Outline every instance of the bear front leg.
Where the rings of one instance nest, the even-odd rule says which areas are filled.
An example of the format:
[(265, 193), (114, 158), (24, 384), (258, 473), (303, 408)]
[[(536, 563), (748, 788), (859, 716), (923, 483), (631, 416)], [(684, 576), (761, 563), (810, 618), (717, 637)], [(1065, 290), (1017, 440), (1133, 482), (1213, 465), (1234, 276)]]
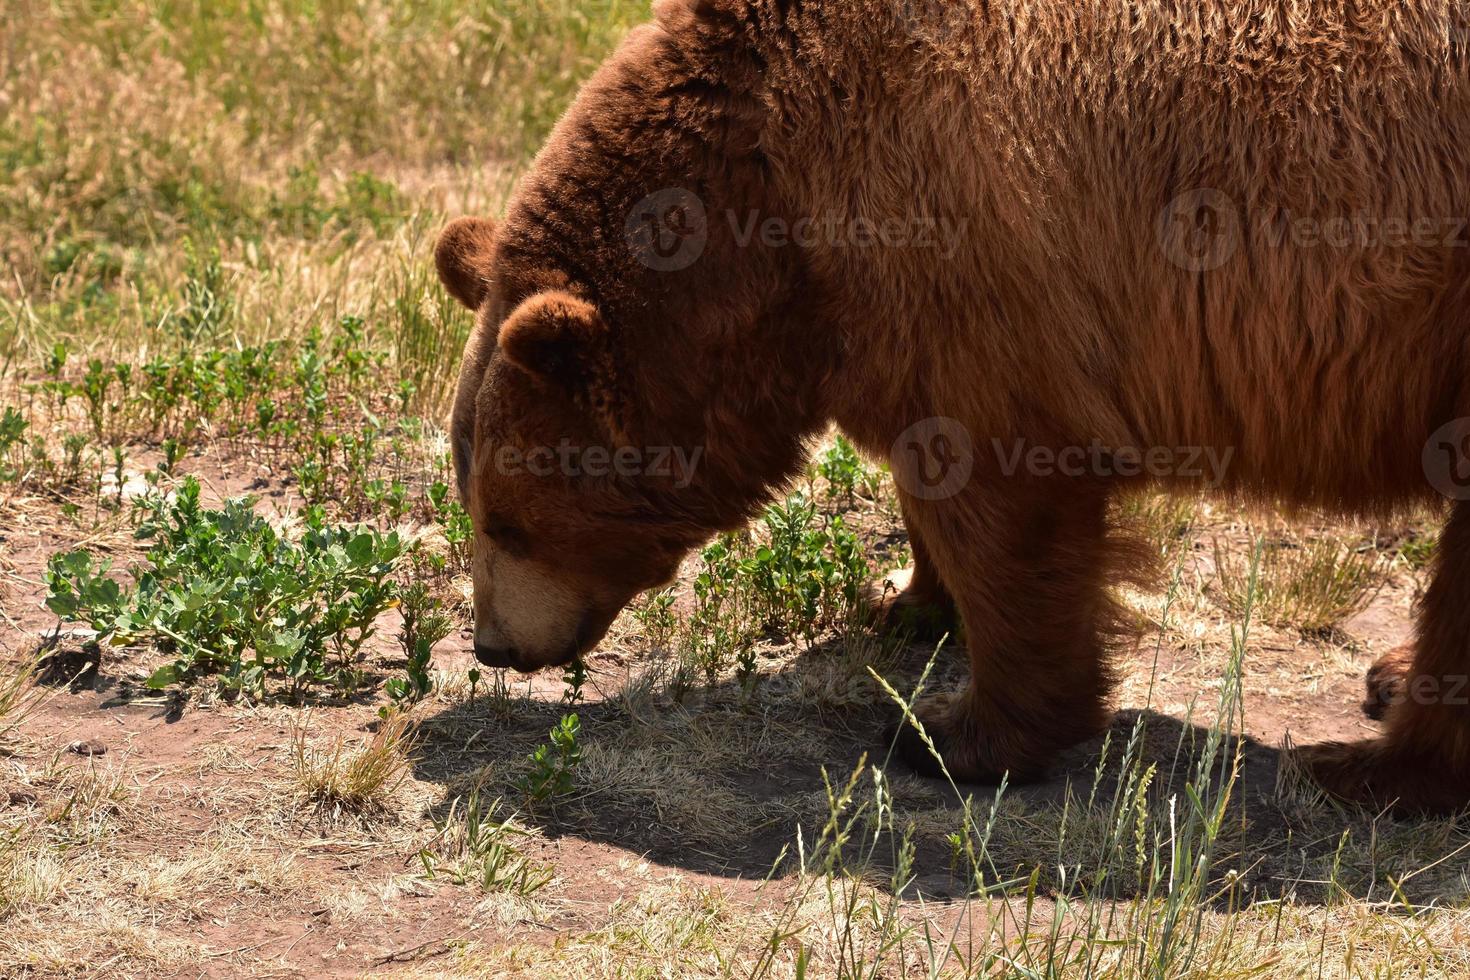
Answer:
[(1470, 504), (1457, 502), (1441, 537), (1433, 578), (1423, 601), (1416, 639), (1411, 651), (1397, 650), (1375, 664), (1370, 676), (1368, 710), (1385, 723), (1382, 737), (1349, 744), (1332, 743), (1299, 749), (1299, 755), (1318, 783), (1335, 797), (1376, 807), (1392, 806), (1396, 812), (1449, 814), (1470, 806)]
[[(1106, 638), (1122, 619), (1106, 588), (1116, 562), (1107, 534), (1106, 491), (1074, 480), (1055, 486), (992, 480), (988, 486), (972, 486), (950, 500), (921, 503), (911, 513), (942, 580), (948, 584), (962, 615), (972, 675), (965, 691), (923, 696), (914, 711), (942, 756), (948, 773), (959, 782), (995, 782), (1006, 772), (1013, 781), (1040, 778), (1059, 751), (1103, 731), (1111, 716), (1109, 697), (1113, 679), (1106, 658)], [(911, 724), (903, 725), (898, 748), (905, 761), (924, 774), (939, 775), (938, 763)]]
[(900, 500), (913, 560), (908, 567), (888, 574), (870, 584), (865, 600), (874, 622), (880, 629), (904, 634), (915, 639), (935, 641), (955, 631), (958, 619), (954, 601), (942, 580), (920, 532), (909, 514), (916, 503), (900, 491)]

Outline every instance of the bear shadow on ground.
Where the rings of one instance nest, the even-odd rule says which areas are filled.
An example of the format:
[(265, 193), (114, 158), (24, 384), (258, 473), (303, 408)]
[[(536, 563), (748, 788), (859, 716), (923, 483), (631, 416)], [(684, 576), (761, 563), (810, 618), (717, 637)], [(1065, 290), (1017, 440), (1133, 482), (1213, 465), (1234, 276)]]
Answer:
[[(1470, 899), (1470, 881), (1450, 862), (1427, 868), (1454, 847), (1464, 828), (1448, 821), (1417, 823), (1337, 807), (1281, 773), (1283, 751), (1246, 736), (1218, 739), (1210, 777), (1199, 779), (1194, 772), (1211, 739), (1210, 727), (1151, 710), (1119, 712), (1108, 733), (1065, 752), (1045, 781), (1005, 788), (949, 785), (911, 773), (883, 740), (898, 715), (875, 688), (824, 704), (831, 652), (819, 646), (764, 677), (753, 693), (733, 679), (702, 687), (679, 703), (662, 692), (627, 693), (612, 684), (577, 705), (516, 695), (479, 696), (425, 716), (414, 760), (416, 778), (445, 786), (445, 803), (433, 808), (436, 817), (475, 787), (551, 838), (570, 837), (610, 846), (671, 867), (702, 874), (759, 880), (792, 872), (798, 829), (808, 849), (830, 814), (828, 783), (840, 788), (864, 762), (884, 767), (897, 829), (912, 825), (917, 888), (930, 900), (955, 900), (967, 893), (966, 877), (955, 868), (950, 835), (964, 828), (964, 796), (972, 796), (976, 836), (987, 836), (990, 869), (1025, 877), (1040, 867), (1042, 889), (1055, 889), (1059, 864), (1086, 882), (1111, 838), (1123, 863), (1170, 859), (1169, 826), (1186, 821), (1193, 787), (1219, 794), (1224, 778), (1238, 762), (1214, 848), (1211, 882), (1219, 906), (1283, 898), (1321, 905), (1348, 895), (1395, 905), (1395, 881), (1411, 903), (1461, 904)], [(563, 714), (575, 710), (580, 718), (582, 755), (570, 794), (533, 804), (518, 787), (532, 753)], [(1106, 886), (1117, 899), (1137, 898), (1143, 886), (1112, 876)], [(957, 683), (957, 663), (947, 663), (936, 685)], [(860, 800), (874, 783), (866, 772), (858, 782)], [(1143, 805), (1129, 787), (1147, 778)], [(878, 878), (892, 863), (874, 858)], [(892, 856), (897, 846), (879, 846), (874, 853)]]

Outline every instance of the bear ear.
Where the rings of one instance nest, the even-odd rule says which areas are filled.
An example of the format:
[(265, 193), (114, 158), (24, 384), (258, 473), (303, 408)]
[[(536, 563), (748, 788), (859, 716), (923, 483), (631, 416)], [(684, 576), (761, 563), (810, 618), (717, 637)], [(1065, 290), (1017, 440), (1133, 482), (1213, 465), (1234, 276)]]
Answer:
[(491, 258), (496, 230), (495, 223), (489, 218), (465, 217), (451, 222), (440, 235), (435, 250), (435, 262), (441, 281), (452, 296), (472, 311), (478, 310), (488, 291), (491, 272)]
[(556, 290), (538, 293), (522, 302), (501, 325), (497, 344), (504, 357), (523, 371), (577, 396), (611, 380), (600, 376), (608, 360), (608, 329), (594, 306), (570, 294)]

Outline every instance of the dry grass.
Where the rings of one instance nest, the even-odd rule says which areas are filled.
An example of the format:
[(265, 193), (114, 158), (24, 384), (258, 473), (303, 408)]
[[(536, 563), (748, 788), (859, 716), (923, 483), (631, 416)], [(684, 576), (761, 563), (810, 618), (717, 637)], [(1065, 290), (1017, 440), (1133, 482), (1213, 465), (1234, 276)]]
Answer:
[(1321, 634), (1336, 627), (1367, 604), (1385, 582), (1389, 562), (1369, 544), (1349, 535), (1327, 532), (1302, 537), (1279, 533), (1257, 540), (1259, 559), (1253, 576), (1250, 551), (1229, 552), (1216, 545), (1215, 554), (1218, 589), (1227, 608), (1238, 616), (1252, 601), (1260, 618), (1271, 625), (1293, 628), (1305, 634)]
[(1133, 533), (1141, 535), (1149, 544), (1153, 551), (1161, 556), (1166, 566), (1172, 565), (1183, 547), (1190, 543), (1189, 532), (1195, 522), (1197, 501), (1189, 497), (1162, 493), (1134, 493), (1122, 498), (1115, 507), (1116, 519)]
[(26, 658), (12, 663), (0, 663), (0, 752), (4, 751), (7, 738), (39, 705), (44, 694), (35, 686), (35, 676), (38, 664), (38, 658)]
[(95, 845), (112, 833), (135, 797), (127, 782), (126, 773), (121, 767), (108, 762), (61, 763), (59, 759), (53, 762), (53, 772), (41, 780), (42, 785), (49, 787), (53, 802), (45, 809), (45, 818), (51, 839), (67, 846)]
[(305, 718), (299, 723), (292, 737), (292, 771), (296, 790), (300, 797), (322, 811), (335, 816), (350, 815), (362, 816), (385, 812), (395, 792), (409, 775), (414, 739), (411, 720), (406, 714), (394, 712), (381, 721), (369, 738), (354, 745), (340, 734), (324, 749), (311, 745), (310, 718)]
[(70, 870), (54, 850), (41, 842), (26, 839), (14, 833), (0, 843), (0, 918), (23, 912), (34, 907), (45, 906), (64, 893)]

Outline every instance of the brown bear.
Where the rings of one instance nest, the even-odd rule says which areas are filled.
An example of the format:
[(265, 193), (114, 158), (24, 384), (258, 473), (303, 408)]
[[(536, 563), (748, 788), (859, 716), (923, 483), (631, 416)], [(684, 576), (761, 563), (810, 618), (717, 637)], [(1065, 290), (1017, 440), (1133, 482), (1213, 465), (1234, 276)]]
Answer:
[(1355, 514), (1380, 514), (1447, 495), (1453, 500), (1412, 653), (1386, 658), (1371, 676), (1369, 706), (1383, 718), (1380, 738), (1304, 749), (1306, 764), (1334, 795), (1413, 810), (1451, 811), (1470, 802), (1470, 457), (1470, 248), (1470, 27), (1465, 6), (1427, 0), (1205, 0), (1190, 4), (1105, 0), (659, 0), (653, 23), (635, 30), (583, 89), (514, 195), (503, 223), (463, 218), (445, 230), (435, 256), (445, 286), (478, 315), (461, 370), (451, 429), (461, 489), (475, 525), (475, 649), (485, 663), (528, 670), (563, 663), (594, 646), (626, 602), (673, 576), (682, 555), (717, 531), (741, 526), (801, 465), (806, 441), (835, 422), (859, 447), (891, 459), (915, 558), (904, 605), (954, 604), (962, 618), (972, 677), (966, 691), (921, 701), (919, 714), (956, 779), (1034, 778), (1059, 750), (1100, 731), (1109, 719), (1108, 639), (1121, 619), (1108, 587), (1139, 569), (1142, 549), (1109, 524), (1109, 497), (1125, 487), (1214, 485), (1232, 495)]

